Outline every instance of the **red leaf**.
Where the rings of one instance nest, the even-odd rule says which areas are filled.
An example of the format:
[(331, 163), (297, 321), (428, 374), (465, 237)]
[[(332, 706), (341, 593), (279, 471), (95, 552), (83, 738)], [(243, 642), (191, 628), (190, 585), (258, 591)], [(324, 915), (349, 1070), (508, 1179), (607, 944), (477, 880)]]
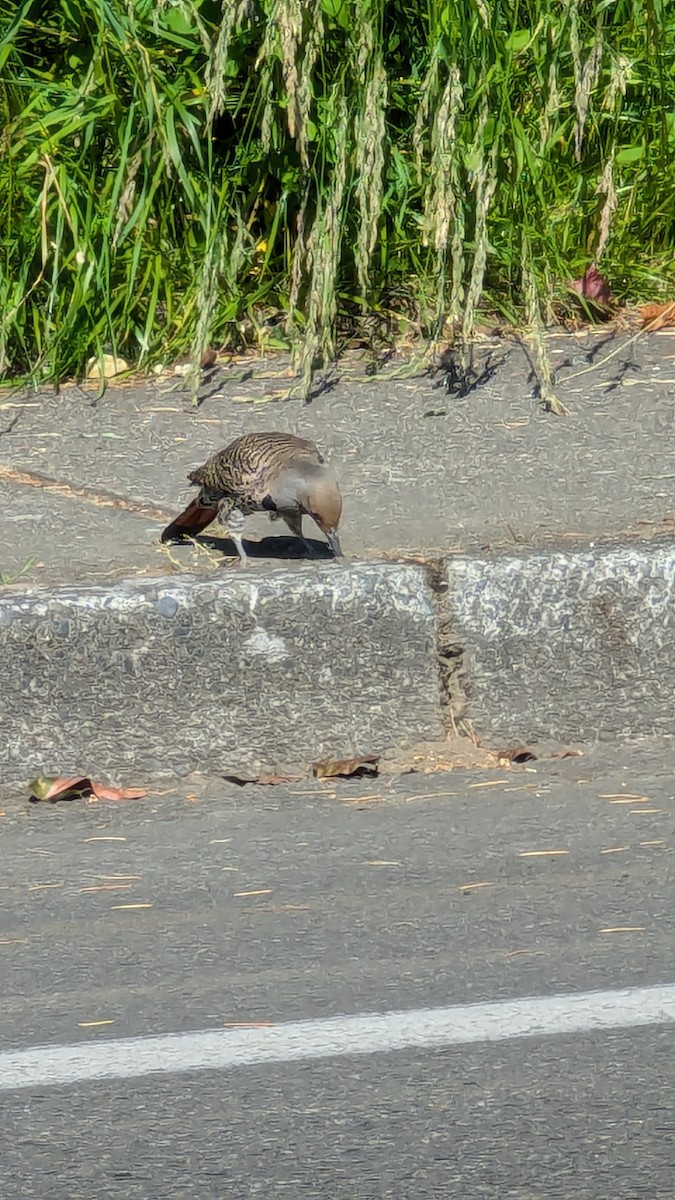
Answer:
[[(113, 801), (142, 798), (147, 795), (146, 789), (132, 788), (116, 788), (104, 785), (94, 781), (90, 781), (91, 789), (95, 800), (104, 800)], [(90, 802), (95, 802), (90, 799)]]
[(147, 793), (144, 789), (132, 788), (114, 788), (82, 776), (60, 777), (40, 776), (30, 784), (30, 802), (43, 801), (53, 803), (64, 800), (83, 798), (89, 803), (104, 800), (114, 801), (144, 797)]
[(656, 303), (647, 304), (640, 307), (639, 311), (644, 325), (649, 327), (650, 331), (657, 330), (663, 328), (675, 326), (675, 300), (664, 304)]
[(593, 262), (587, 269), (581, 279), (569, 281), (569, 287), (586, 300), (601, 306), (610, 307), (613, 302), (610, 286)]

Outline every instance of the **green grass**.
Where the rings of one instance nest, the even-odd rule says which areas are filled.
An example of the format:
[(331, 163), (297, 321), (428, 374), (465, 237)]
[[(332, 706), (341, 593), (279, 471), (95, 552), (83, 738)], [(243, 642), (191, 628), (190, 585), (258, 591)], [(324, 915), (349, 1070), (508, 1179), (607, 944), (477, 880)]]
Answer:
[(13, 584), (29, 571), (35, 561), (34, 556), (25, 561), (21, 567), (13, 571), (4, 571), (0, 570), (0, 586), (8, 586)]
[(568, 301), (565, 283), (597, 258), (619, 299), (658, 299), (675, 294), (675, 6), (662, 0), (426, 0), (222, 0), (140, 0), (18, 0), (0, 0), (0, 223), (0, 374), (56, 381), (81, 372), (91, 354), (117, 353), (141, 369), (189, 351), (197, 362), (207, 344), (292, 347), (305, 389), (316, 361), (332, 356), (346, 333), (362, 326), (373, 336), (457, 337), (466, 346), (482, 308), (536, 332)]

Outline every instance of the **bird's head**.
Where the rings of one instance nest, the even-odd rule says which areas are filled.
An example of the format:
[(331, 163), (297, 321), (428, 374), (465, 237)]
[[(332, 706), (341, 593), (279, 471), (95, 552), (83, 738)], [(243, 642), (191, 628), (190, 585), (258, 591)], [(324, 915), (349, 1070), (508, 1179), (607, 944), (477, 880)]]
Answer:
[(334, 556), (341, 556), (342, 552), (337, 530), (339, 525), (342, 513), (342, 497), (336, 477), (330, 469), (323, 467), (321, 471), (309, 475), (298, 490), (297, 499), (302, 510), (313, 519), (319, 528), (325, 535)]

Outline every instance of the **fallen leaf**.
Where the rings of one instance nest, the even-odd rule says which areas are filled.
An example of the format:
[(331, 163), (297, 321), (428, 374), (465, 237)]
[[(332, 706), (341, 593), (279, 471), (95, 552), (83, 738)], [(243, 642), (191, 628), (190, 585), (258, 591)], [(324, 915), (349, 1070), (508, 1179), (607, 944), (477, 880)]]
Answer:
[(90, 781), (93, 795), (88, 800), (89, 803), (104, 800), (112, 801), (143, 798), (147, 795), (146, 789), (132, 788), (117, 788), (105, 786), (95, 781)]
[(675, 300), (667, 303), (653, 303), (644, 305), (639, 308), (640, 315), (644, 325), (650, 326), (650, 331), (672, 326), (675, 326)]
[(40, 776), (29, 785), (30, 791), (30, 798), (31, 802), (44, 801), (55, 801), (59, 798), (72, 799), (85, 795), (89, 789), (82, 786), (87, 782), (80, 777), (52, 777)]
[(583, 756), (583, 752), (576, 749), (566, 749), (554, 752), (549, 756), (553, 759), (563, 759), (571, 757), (579, 757)]
[(248, 784), (254, 784), (262, 786), (272, 786), (292, 782), (299, 782), (304, 776), (279, 773), (263, 773), (258, 775), (241, 773), (223, 775), (223, 779), (238, 786), (244, 786)]
[(497, 751), (497, 756), (499, 765), (505, 765), (509, 763), (521, 764), (530, 761), (536, 761), (537, 757), (532, 751), (523, 746), (518, 746), (512, 749), (503, 750)]
[(120, 800), (142, 798), (148, 793), (143, 789), (133, 788), (113, 788), (83, 776), (59, 777), (40, 776), (29, 785), (30, 789), (29, 801), (33, 803), (43, 801), (53, 803), (63, 800), (86, 799), (89, 804), (102, 800), (116, 801)]
[(608, 282), (593, 263), (586, 270), (582, 278), (568, 282), (568, 286), (583, 299), (591, 303), (591, 307), (601, 310), (607, 310), (614, 302)]
[(378, 776), (378, 766), (380, 759), (380, 755), (370, 755), (341, 760), (326, 760), (312, 764), (312, 772), (315, 778), (351, 777), (372, 776)]

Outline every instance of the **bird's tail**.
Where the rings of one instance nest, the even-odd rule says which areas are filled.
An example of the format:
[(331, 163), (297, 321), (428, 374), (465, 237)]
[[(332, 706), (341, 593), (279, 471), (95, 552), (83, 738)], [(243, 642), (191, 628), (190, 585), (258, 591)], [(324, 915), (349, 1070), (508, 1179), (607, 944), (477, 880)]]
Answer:
[(218, 511), (218, 505), (203, 505), (197, 497), (190, 504), (180, 515), (165, 528), (161, 536), (161, 541), (165, 543), (182, 536), (194, 537), (207, 527), (216, 519)]

